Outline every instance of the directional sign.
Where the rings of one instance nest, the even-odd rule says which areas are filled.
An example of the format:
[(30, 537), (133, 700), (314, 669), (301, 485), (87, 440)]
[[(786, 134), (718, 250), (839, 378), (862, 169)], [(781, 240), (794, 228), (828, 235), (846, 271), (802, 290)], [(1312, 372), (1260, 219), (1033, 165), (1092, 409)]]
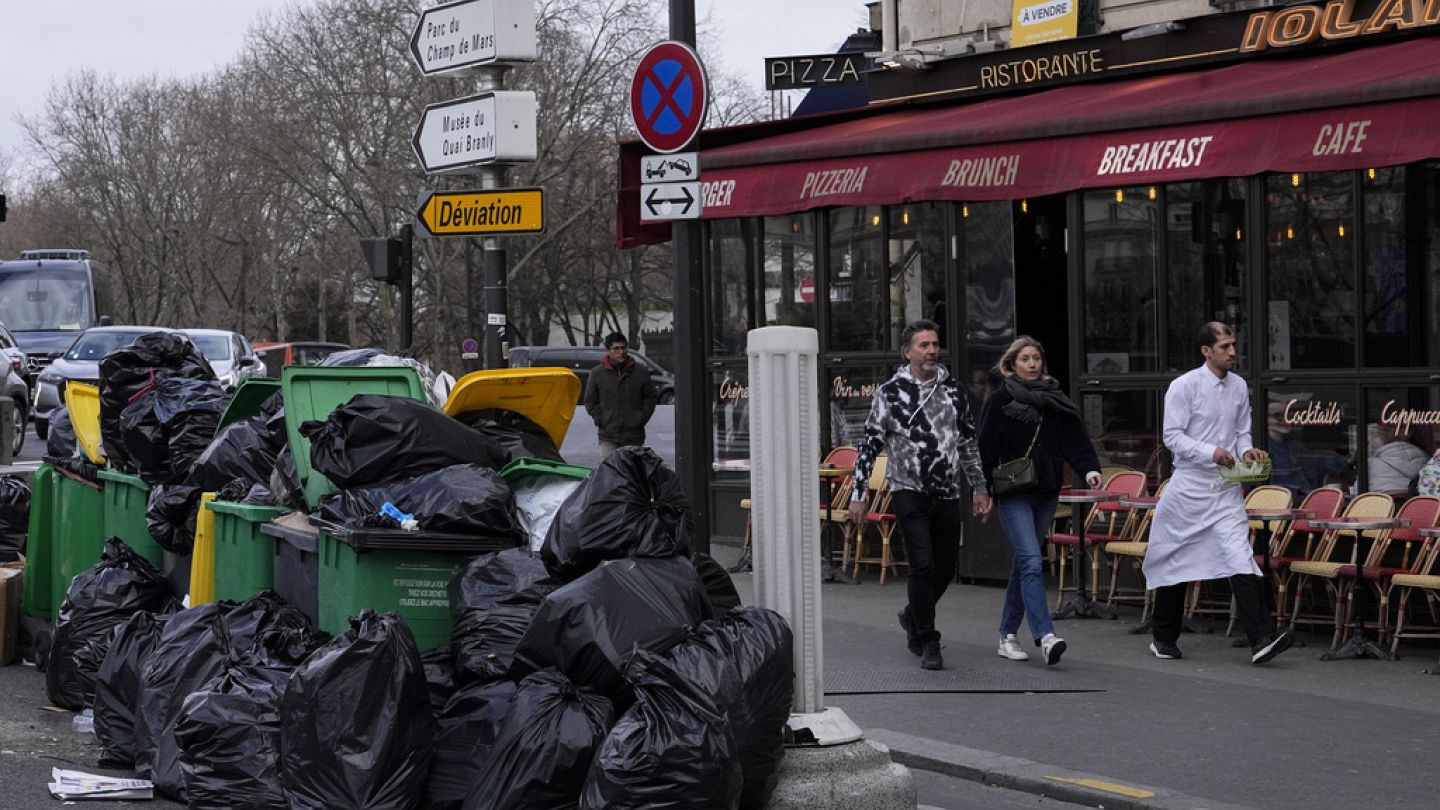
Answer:
[(534, 161), (537, 155), (536, 98), (532, 91), (493, 91), (451, 101), (427, 106), (412, 138), (412, 147), (427, 174), (465, 173), (485, 164)]
[(543, 188), (519, 188), (490, 190), (433, 192), (421, 198), (416, 218), (431, 236), (462, 236), (536, 233), (544, 230)]
[(631, 84), (630, 106), (632, 117), (641, 140), (654, 151), (664, 153), (676, 152), (687, 146), (703, 126), (708, 102), (708, 88), (704, 69), (695, 52), (682, 42), (666, 41), (652, 46), (642, 57)]
[(666, 155), (642, 155), (641, 160), (641, 173), (642, 183), (661, 183), (695, 181), (699, 179), (699, 152), (685, 152)]
[(641, 221), (649, 221), (688, 219), (697, 219), (701, 216), (700, 182), (641, 184)]
[(498, 63), (534, 62), (537, 56), (536, 14), (533, 0), (460, 0), (429, 8), (423, 11), (412, 34), (409, 47), (413, 58), (424, 75), (463, 71)]

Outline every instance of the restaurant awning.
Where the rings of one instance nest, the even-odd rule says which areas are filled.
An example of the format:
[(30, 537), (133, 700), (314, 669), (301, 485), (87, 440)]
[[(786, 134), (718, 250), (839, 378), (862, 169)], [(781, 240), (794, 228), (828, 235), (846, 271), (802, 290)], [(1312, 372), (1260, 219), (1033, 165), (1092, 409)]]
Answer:
[[(1014, 199), (1075, 190), (1261, 173), (1339, 170), (1401, 164), (1440, 156), (1440, 38), (1428, 36), (1402, 42), (1304, 58), (1260, 59), (1226, 67), (1105, 83), (1066, 86), (1037, 93), (936, 108), (901, 107), (860, 117), (709, 148), (701, 135), (701, 176), (705, 218), (775, 215), (828, 206), (896, 204), (920, 200), (968, 201)], [(619, 244), (626, 247), (665, 239), (662, 230), (638, 228), (638, 172), (626, 164), (638, 160), (639, 151), (622, 149)]]

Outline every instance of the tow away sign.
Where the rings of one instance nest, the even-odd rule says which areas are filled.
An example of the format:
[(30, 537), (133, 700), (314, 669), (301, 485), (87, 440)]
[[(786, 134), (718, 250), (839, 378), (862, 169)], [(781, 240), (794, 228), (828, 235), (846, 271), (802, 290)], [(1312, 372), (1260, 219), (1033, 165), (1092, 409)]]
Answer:
[(431, 192), (421, 198), (417, 218), (429, 235), (438, 237), (449, 236), (494, 235), (537, 233), (544, 230), (543, 188), (516, 188), (487, 190)]

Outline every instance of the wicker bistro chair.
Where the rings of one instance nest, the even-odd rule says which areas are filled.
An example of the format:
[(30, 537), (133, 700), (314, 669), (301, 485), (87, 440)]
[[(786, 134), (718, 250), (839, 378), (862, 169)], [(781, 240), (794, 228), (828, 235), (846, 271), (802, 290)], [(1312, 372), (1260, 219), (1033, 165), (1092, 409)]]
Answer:
[(1342, 623), (1347, 636), (1355, 616), (1355, 591), (1364, 585), (1373, 588), (1378, 604), (1377, 622), (1376, 627), (1379, 640), (1382, 645), (1388, 631), (1389, 600), (1394, 576), (1405, 574), (1417, 574), (1427, 561), (1432, 539), (1420, 535), (1420, 528), (1434, 528), (1440, 520), (1440, 496), (1417, 496), (1409, 499), (1400, 508), (1397, 517), (1410, 520), (1411, 526), (1391, 530), (1375, 542), (1363, 568), (1363, 581), (1357, 578), (1360, 569), (1353, 565), (1341, 566), (1338, 573), (1345, 598), (1345, 612)]
[[(1414, 573), (1397, 574), (1390, 578), (1389, 590), (1398, 592), (1398, 597), (1391, 597), (1397, 606), (1395, 629), (1390, 635), (1391, 642), (1390, 651), (1395, 654), (1402, 638), (1440, 639), (1440, 540), (1432, 538), (1421, 552), (1422, 558)], [(1422, 596), (1428, 609), (1429, 624), (1415, 624), (1410, 621), (1412, 599)]]
[[(1148, 546), (1150, 525), (1153, 521), (1154, 509), (1145, 510), (1135, 531), (1128, 541), (1106, 544), (1105, 552), (1111, 563), (1110, 582), (1107, 605), (1112, 607), (1119, 601), (1139, 603), (1142, 607), (1142, 621), (1149, 616), (1153, 603), (1153, 592), (1144, 586), (1143, 563)], [(1128, 560), (1138, 583), (1136, 588), (1123, 588), (1119, 586), (1121, 564)], [(1155, 491), (1155, 497), (1161, 497), (1169, 483), (1168, 478), (1161, 481)]]
[[(1247, 494), (1245, 501), (1245, 509), (1286, 509), (1290, 507), (1293, 499), (1291, 491), (1285, 487), (1268, 484), (1256, 487)], [(1228, 622), (1225, 634), (1228, 638), (1232, 634), (1238, 619), (1235, 601), (1232, 595), (1228, 603)], [(1249, 520), (1250, 539), (1252, 550), (1255, 545), (1256, 532), (1267, 528), (1262, 520)], [(1278, 521), (1271, 521), (1269, 543), (1273, 554)], [(1264, 570), (1264, 554), (1254, 554), (1255, 564), (1262, 568), (1262, 576), (1269, 577)]]
[[(1090, 553), (1090, 584), (1092, 592), (1098, 594), (1100, 587), (1100, 555), (1098, 550), (1110, 544), (1129, 541), (1140, 523), (1140, 511), (1120, 507), (1119, 499), (1144, 495), (1145, 475), (1138, 471), (1125, 471), (1116, 474), (1105, 488), (1120, 496), (1116, 500), (1102, 502), (1090, 509), (1085, 522), (1085, 544)], [(1071, 581), (1067, 586), (1065, 574), (1070, 554), (1065, 550), (1074, 548), (1079, 542), (1079, 534), (1053, 531), (1049, 542), (1065, 548), (1059, 550), (1059, 572), (1057, 582), (1057, 611), (1064, 600), (1065, 592), (1077, 590), (1075, 580), (1078, 572), (1072, 572)]]
[[(1326, 531), (1311, 526), (1307, 520), (1297, 520), (1292, 522), (1278, 538), (1272, 536), (1270, 570), (1265, 572), (1272, 579), (1277, 592), (1276, 619), (1283, 620), (1288, 614), (1288, 594), (1292, 576), (1290, 569), (1292, 564), (1310, 559)], [(1313, 512), (1317, 519), (1328, 519), (1340, 515), (1345, 505), (1345, 493), (1340, 489), (1325, 487), (1308, 492), (1297, 508)], [(1263, 567), (1264, 563), (1262, 558), (1256, 562)]]
[[(1389, 530), (1369, 530), (1358, 532), (1351, 530), (1327, 530), (1317, 544), (1310, 559), (1292, 563), (1290, 569), (1294, 585), (1293, 606), (1290, 613), (1289, 625), (1292, 629), (1300, 621), (1319, 624), (1331, 624), (1334, 628), (1331, 649), (1338, 648), (1344, 628), (1344, 595), (1339, 569), (1348, 564), (1352, 565), (1356, 562), (1362, 536), (1374, 538), (1377, 542), (1387, 534)], [(1345, 509), (1344, 516), (1358, 518), (1391, 517), (1394, 512), (1394, 501), (1388, 494), (1368, 492), (1355, 497)], [(1302, 610), (1306, 585), (1322, 584), (1333, 606), (1329, 613), (1317, 608), (1306, 614)]]
[[(1050, 534), (1053, 534), (1062, 525), (1072, 525), (1070, 522), (1075, 512), (1069, 504), (1058, 504), (1051, 522)], [(1111, 480), (1117, 475), (1121, 473), (1134, 471), (1133, 468), (1121, 465), (1102, 464), (1100, 471), (1102, 475), (1102, 489), (1108, 489)], [(1051, 570), (1051, 575), (1056, 574), (1058, 562), (1058, 547), (1050, 544), (1045, 544), (1044, 549), (1045, 559)], [(1064, 468), (1064, 483), (1061, 485), (1067, 488), (1074, 486), (1071, 470), (1068, 466)], [(1096, 510), (1092, 506), (1091, 513)]]
[[(897, 526), (897, 520), (890, 507), (893, 493), (885, 476), (884, 463), (877, 458), (876, 470), (872, 474), (868, 482), (871, 495), (864, 526), (856, 533), (852, 525), (846, 540), (847, 555), (853, 541), (854, 553), (852, 575), (858, 577), (861, 565), (876, 565), (880, 567), (879, 584), (884, 585), (888, 574), (898, 574), (896, 568), (907, 563), (894, 557), (892, 542)], [(880, 543), (878, 555), (871, 545), (867, 554), (867, 541), (873, 528)]]

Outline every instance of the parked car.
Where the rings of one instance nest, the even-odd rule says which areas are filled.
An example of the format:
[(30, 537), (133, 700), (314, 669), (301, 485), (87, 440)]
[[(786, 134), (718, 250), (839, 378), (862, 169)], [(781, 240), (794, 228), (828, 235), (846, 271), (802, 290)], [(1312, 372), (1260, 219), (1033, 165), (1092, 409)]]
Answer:
[(314, 341), (290, 342), (271, 342), (256, 342), (253, 346), (265, 367), (266, 376), (279, 378), (284, 367), (290, 365), (317, 365), (331, 354), (352, 348), (342, 343)]
[(25, 379), (15, 367), (7, 365), (0, 372), (3, 376), (3, 387), (0, 387), (0, 396), (11, 399), (14, 403), (9, 428), (11, 433), (12, 453), (18, 455), (23, 447), (27, 431), (29, 403), (29, 388)]
[[(28, 391), (33, 385), (33, 379), (29, 367), (28, 355), (20, 346), (16, 337), (3, 322), (0, 322), (0, 364), (8, 364), (25, 382)], [(27, 407), (31, 397), (27, 395), (26, 399)]]
[(95, 384), (99, 381), (99, 362), (107, 354), (130, 343), (141, 335), (170, 330), (159, 327), (135, 326), (107, 326), (88, 329), (80, 333), (65, 352), (54, 359), (39, 373), (35, 390), (33, 411), (36, 435), (42, 440), (47, 439), (49, 419), (54, 410), (63, 405), (64, 386), (71, 380)]
[(212, 329), (180, 329), (193, 343), (210, 364), (219, 381), (227, 388), (232, 389), (245, 379), (265, 375), (265, 367), (247, 340), (240, 334), (232, 331)]
[[(577, 375), (581, 382), (582, 398), (591, 369), (600, 364), (606, 352), (602, 347), (560, 346), (517, 346), (509, 349), (509, 364), (512, 368), (535, 367), (561, 367), (569, 369)], [(673, 404), (675, 396), (675, 380), (673, 374), (659, 366), (639, 352), (632, 349), (629, 353), (637, 363), (650, 371), (652, 380), (658, 389), (660, 404)]]

